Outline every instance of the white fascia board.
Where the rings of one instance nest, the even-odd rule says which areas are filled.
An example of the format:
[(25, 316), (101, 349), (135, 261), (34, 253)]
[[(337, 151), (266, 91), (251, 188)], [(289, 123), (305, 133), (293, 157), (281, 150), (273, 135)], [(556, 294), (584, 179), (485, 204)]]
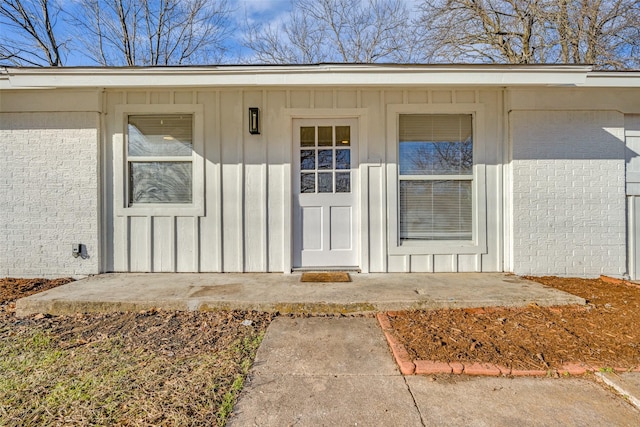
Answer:
[(293, 87), (308, 86), (419, 86), (430, 85), (453, 86), (571, 86), (584, 85), (590, 68), (585, 66), (481, 66), (477, 65), (439, 66), (316, 65), (312, 66), (251, 66), (128, 68), (6, 68), (11, 88), (50, 88), (91, 87), (114, 88), (149, 87), (185, 87), (208, 86), (224, 87), (279, 86)]
[(640, 71), (629, 71), (627, 72), (593, 72), (588, 74), (586, 81), (582, 86), (589, 87), (611, 87), (640, 88)]
[(12, 88), (11, 83), (10, 83), (7, 69), (3, 68), (0, 68), (0, 90), (3, 89), (8, 89)]

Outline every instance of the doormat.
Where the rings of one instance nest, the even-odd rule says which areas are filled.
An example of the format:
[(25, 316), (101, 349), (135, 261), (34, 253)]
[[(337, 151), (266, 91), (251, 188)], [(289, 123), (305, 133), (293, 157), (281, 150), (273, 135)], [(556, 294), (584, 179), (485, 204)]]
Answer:
[(345, 272), (303, 272), (301, 278), (301, 282), (314, 282), (318, 283), (331, 282), (352, 282), (349, 273)]

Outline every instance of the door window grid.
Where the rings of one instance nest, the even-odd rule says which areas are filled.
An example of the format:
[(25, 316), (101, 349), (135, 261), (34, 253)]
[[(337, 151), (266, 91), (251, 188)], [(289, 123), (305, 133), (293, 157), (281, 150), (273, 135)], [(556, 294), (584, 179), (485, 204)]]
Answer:
[(302, 126), (300, 130), (300, 193), (351, 193), (351, 142), (349, 126)]

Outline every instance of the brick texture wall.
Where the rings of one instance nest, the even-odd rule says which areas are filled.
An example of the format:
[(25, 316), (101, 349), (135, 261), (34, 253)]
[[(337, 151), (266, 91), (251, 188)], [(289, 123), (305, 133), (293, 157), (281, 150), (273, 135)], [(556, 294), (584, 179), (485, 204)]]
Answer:
[[(0, 113), (0, 241), (0, 275), (16, 277), (55, 276), (79, 276), (99, 273), (98, 241), (99, 227), (98, 202), (98, 140), (99, 118), (97, 113)], [(75, 242), (86, 246), (86, 259), (72, 257), (72, 246)]]
[(590, 277), (602, 274), (620, 276), (626, 272), (625, 233), (625, 182), (624, 117), (617, 112), (557, 111), (545, 112), (517, 111), (510, 114), (511, 136), (513, 147), (513, 206), (514, 272), (518, 274), (575, 276)]

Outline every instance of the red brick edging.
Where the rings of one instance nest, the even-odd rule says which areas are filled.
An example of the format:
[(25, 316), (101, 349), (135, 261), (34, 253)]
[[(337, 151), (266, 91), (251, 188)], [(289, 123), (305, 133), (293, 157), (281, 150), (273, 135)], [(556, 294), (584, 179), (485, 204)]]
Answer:
[(606, 283), (613, 284), (622, 284), (634, 287), (640, 289), (640, 284), (636, 283), (626, 280), (612, 277), (604, 275), (600, 275), (599, 279)]
[(557, 374), (562, 376), (567, 375), (583, 375), (587, 373), (607, 369), (612, 369), (617, 372), (640, 372), (640, 366), (634, 369), (620, 368), (597, 367), (579, 363), (570, 363), (563, 365), (560, 369), (540, 370), (520, 370), (489, 363), (471, 363), (465, 364), (458, 362), (445, 362), (418, 360), (412, 360), (405, 347), (395, 336), (387, 313), (377, 313), (376, 316), (395, 359), (403, 375), (464, 374), (478, 376), (510, 376), (525, 377), (538, 376), (543, 377)]
[(377, 313), (376, 316), (385, 336), (400, 370), (403, 375), (410, 375), (415, 374), (416, 366), (411, 359), (406, 349), (395, 337), (392, 333), (392, 328), (388, 316), (384, 313)]

